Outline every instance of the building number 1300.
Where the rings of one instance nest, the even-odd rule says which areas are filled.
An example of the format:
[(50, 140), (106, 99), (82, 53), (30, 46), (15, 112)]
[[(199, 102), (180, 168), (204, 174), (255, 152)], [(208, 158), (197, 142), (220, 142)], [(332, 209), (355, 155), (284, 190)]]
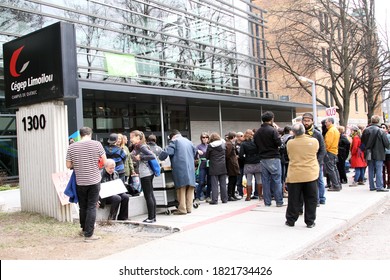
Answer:
[(23, 117), (23, 119), (22, 119), (24, 131), (28, 130), (29, 131), (33, 130), (44, 129), (46, 124), (46, 122), (45, 115), (41, 114), (40, 116), (35, 115), (33, 116)]

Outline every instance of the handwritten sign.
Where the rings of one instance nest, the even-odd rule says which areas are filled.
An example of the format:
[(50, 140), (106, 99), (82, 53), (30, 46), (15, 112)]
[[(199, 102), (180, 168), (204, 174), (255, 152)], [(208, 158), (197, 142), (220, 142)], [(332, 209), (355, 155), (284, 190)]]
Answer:
[(100, 196), (101, 198), (105, 198), (116, 194), (128, 192), (122, 180), (121, 179), (117, 179), (115, 180), (103, 183), (101, 183)]
[(73, 171), (72, 170), (68, 170), (68, 171), (53, 173), (52, 175), (52, 179), (57, 192), (59, 198), (62, 205), (66, 205), (70, 203), (69, 201), (69, 197), (64, 194), (64, 192), (69, 181)]
[(337, 107), (330, 107), (326, 109), (326, 116), (335, 116), (337, 111)]

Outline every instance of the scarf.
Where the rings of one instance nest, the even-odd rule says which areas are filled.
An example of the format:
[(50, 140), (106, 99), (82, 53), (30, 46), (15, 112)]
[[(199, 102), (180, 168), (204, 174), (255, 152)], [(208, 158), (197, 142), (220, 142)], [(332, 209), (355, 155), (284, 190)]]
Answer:
[(313, 125), (308, 129), (306, 130), (306, 134), (312, 136), (313, 136), (314, 132), (314, 125)]

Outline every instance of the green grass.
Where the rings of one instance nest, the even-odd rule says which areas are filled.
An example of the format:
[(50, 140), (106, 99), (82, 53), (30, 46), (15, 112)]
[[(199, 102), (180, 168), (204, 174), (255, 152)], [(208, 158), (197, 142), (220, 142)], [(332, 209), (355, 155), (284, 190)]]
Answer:
[(43, 237), (48, 235), (55, 236), (72, 236), (79, 231), (79, 225), (74, 223), (61, 222), (51, 217), (44, 216), (40, 214), (27, 212), (0, 212), (0, 224), (2, 225), (0, 230), (3, 234), (16, 233), (24, 235), (25, 234), (37, 234)]
[(1, 185), (0, 187), (0, 191), (4, 191), (11, 190), (19, 189), (19, 186), (17, 185), (13, 185), (8, 184), (4, 185)]

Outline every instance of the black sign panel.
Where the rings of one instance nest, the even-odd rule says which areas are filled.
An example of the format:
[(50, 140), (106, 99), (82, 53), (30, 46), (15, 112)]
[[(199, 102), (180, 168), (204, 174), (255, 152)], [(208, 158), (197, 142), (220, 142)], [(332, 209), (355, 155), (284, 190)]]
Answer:
[(3, 45), (5, 90), (6, 102), (6, 107), (17, 107), (39, 103), (44, 101), (73, 99), (78, 97), (77, 66), (75, 35), (75, 30), (73, 25), (65, 22), (59, 22), (9, 42)]

